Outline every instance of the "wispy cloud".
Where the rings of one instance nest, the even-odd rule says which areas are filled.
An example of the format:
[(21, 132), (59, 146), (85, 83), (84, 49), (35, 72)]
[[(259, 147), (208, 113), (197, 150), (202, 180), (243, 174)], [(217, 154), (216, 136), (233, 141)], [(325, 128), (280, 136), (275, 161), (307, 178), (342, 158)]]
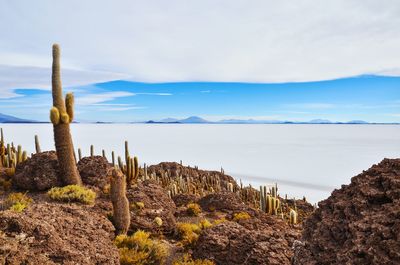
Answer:
[(337, 106), (335, 104), (327, 103), (296, 103), (294, 104), (283, 104), (283, 107), (286, 108), (292, 108), (309, 109), (331, 109)]
[(159, 96), (171, 96), (174, 94), (170, 93), (134, 93), (137, 95), (144, 95)]
[[(10, 98), (21, 97), (20, 94), (15, 93), (15, 89), (32, 89), (30, 88), (39, 89), (50, 90), (51, 86), (51, 69), (46, 67), (24, 66), (0, 65), (0, 98), (6, 99)], [(63, 68), (62, 71), (62, 82), (64, 87), (80, 86), (82, 85), (91, 84), (110, 80), (120, 79), (126, 77), (126, 75), (108, 72), (87, 70), (82, 70)]]
[(112, 91), (114, 92), (110, 92), (87, 94), (83, 96), (80, 96), (76, 98), (76, 104), (79, 105), (91, 105), (114, 100), (118, 98), (132, 96), (136, 95), (135, 94), (130, 92), (122, 91)]

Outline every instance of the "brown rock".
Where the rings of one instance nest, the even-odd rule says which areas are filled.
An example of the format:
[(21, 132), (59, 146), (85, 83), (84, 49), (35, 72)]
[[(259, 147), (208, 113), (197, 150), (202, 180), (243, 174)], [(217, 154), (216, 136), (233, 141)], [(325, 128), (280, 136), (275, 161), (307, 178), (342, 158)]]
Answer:
[(273, 226), (267, 226), (261, 230), (250, 230), (243, 226), (235, 222), (225, 222), (204, 230), (201, 234), (194, 248), (193, 254), (194, 258), (211, 259), (219, 265), (226, 264), (234, 265), (259, 264), (290, 264), (292, 253), (290, 246), (283, 233), (279, 230), (275, 230)]
[[(175, 219), (174, 214), (176, 210), (175, 204), (164, 189), (154, 181), (150, 180), (143, 181), (145, 182), (140, 182), (138, 185), (127, 191), (127, 197), (131, 206), (131, 228), (134, 232), (138, 229), (142, 229), (153, 232), (157, 232), (160, 231), (164, 233), (170, 233), (174, 231), (175, 225)], [(161, 227), (157, 226), (154, 221), (155, 217), (160, 217), (163, 223)], [(135, 208), (135, 203), (140, 202), (144, 203), (144, 208), (142, 209)]]
[(177, 207), (185, 206), (190, 203), (197, 203), (198, 199), (199, 201), (199, 197), (198, 195), (190, 194), (181, 194), (183, 193), (175, 195), (172, 199)]
[(102, 190), (109, 182), (109, 178), (111, 174), (113, 168), (106, 158), (99, 156), (94, 156), (92, 157), (85, 157), (80, 160), (77, 165), (79, 173), (81, 177), (83, 183), (87, 185), (99, 187)]
[(237, 212), (246, 211), (251, 208), (245, 204), (241, 200), (237, 194), (230, 192), (222, 192), (220, 193), (214, 193), (207, 195), (200, 199), (198, 203), (199, 203), (203, 210), (208, 211), (221, 211), (229, 213), (233, 212)]
[(359, 175), (352, 178), (350, 185), (343, 185), (341, 189), (333, 191), (329, 198), (319, 203), (319, 208), (306, 220), (302, 237), (303, 242), (296, 247), (294, 260), (294, 264), (400, 264), (400, 159), (384, 159), (382, 162)]
[(32, 157), (21, 163), (17, 166), (15, 175), (12, 178), (13, 185), (17, 188), (26, 190), (39, 191), (46, 190), (53, 187), (62, 185), (62, 181), (59, 177), (59, 167), (56, 152), (54, 151), (49, 151), (32, 155)]
[(119, 264), (119, 256), (118, 251), (113, 242), (114, 229), (111, 223), (106, 218), (91, 211), (89, 207), (85, 206), (40, 202), (36, 202), (21, 213), (17, 213), (10, 211), (6, 211), (0, 212), (0, 264), (25, 264), (29, 265), (42, 264)]

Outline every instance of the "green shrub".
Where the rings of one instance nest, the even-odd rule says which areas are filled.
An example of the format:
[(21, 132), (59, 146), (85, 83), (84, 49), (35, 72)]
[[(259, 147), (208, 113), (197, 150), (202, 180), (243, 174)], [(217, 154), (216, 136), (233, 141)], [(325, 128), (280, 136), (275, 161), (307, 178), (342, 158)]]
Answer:
[(16, 212), (21, 212), (26, 208), (27, 208), (32, 201), (33, 200), (26, 195), (27, 194), (21, 193), (12, 193), (8, 195), (9, 196), (5, 199), (4, 204), (5, 208), (9, 209)]
[(67, 185), (69, 186), (61, 187), (55, 187), (48, 191), (48, 196), (52, 199), (57, 201), (72, 202), (80, 202), (86, 204), (90, 204), (94, 203), (96, 197), (96, 193), (93, 191), (84, 187), (77, 185)]
[(167, 249), (165, 245), (159, 241), (150, 239), (150, 233), (140, 230), (139, 230), (131, 236), (121, 235), (116, 237), (115, 242), (116, 246), (119, 248), (120, 256), (120, 265), (149, 265), (164, 264), (168, 255)]
[(200, 208), (199, 204), (195, 203), (189, 203), (187, 206), (187, 210), (188, 214), (192, 215), (193, 216), (198, 216), (201, 212), (201, 206)]
[(193, 260), (189, 253), (184, 255), (179, 259), (173, 262), (173, 265), (214, 265), (216, 264), (212, 261), (205, 259), (197, 259)]

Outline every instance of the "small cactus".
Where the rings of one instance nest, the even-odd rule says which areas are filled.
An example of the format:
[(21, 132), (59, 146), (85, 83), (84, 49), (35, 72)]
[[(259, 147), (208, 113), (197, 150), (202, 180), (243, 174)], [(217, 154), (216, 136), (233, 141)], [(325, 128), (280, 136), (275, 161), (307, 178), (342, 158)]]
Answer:
[(116, 229), (117, 234), (126, 234), (128, 230), (130, 225), (130, 221), (129, 202), (126, 196), (126, 183), (125, 176), (119, 169), (113, 169), (111, 180), (110, 195), (113, 206), (113, 223)]
[(297, 224), (297, 216), (298, 216), (297, 212), (293, 209), (290, 210), (289, 218), (290, 216), (289, 221), (289, 223), (293, 225), (296, 224)]
[(35, 145), (36, 153), (40, 153), (41, 151), (39, 140), (38, 135), (35, 135)]

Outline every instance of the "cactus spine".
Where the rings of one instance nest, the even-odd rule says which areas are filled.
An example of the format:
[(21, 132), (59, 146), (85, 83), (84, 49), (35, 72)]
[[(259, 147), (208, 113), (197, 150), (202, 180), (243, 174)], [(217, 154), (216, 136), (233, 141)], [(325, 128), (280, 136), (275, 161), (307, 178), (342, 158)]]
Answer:
[(130, 221), (129, 202), (126, 196), (126, 183), (125, 176), (119, 169), (113, 169), (111, 180), (110, 195), (113, 206), (113, 222), (116, 229), (117, 234), (126, 234), (128, 230), (130, 225)]
[[(80, 176), (76, 166), (74, 155), (73, 144), (69, 125), (73, 117), (73, 94), (67, 95), (66, 100), (63, 100), (60, 70), (60, 49), (58, 45), (54, 43), (52, 53), (53, 53), (52, 76), (52, 88), (53, 106), (50, 112), (50, 119), (53, 124), (54, 137), (56, 150), (62, 179), (65, 185), (74, 185), (72, 184), (80, 185), (82, 184)], [(69, 114), (72, 114), (70, 118)]]

